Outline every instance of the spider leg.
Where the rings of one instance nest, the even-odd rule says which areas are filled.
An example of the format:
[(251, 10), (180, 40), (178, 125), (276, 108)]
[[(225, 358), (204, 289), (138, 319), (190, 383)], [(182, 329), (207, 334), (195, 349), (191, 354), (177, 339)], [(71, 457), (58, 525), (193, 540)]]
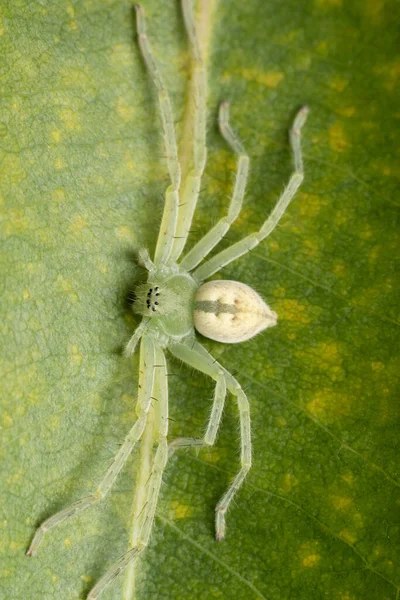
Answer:
[(156, 88), (163, 129), (164, 141), (171, 184), (166, 191), (166, 198), (164, 210), (154, 257), (156, 264), (167, 263), (173, 244), (178, 214), (179, 197), (178, 192), (180, 184), (181, 174), (177, 151), (177, 146), (171, 105), (168, 93), (151, 51), (151, 47), (146, 32), (146, 26), (143, 8), (139, 5), (135, 5), (136, 12), (137, 28), (139, 44), (143, 58), (151, 78)]
[(251, 466), (252, 453), (251, 444), (250, 411), (248, 400), (238, 381), (224, 368), (197, 342), (193, 343), (177, 343), (170, 346), (168, 348), (172, 355), (198, 370), (208, 375), (218, 382), (223, 378), (229, 391), (236, 397), (239, 411), (241, 439), (241, 467), (231, 483), (228, 489), (219, 502), (216, 508), (216, 536), (217, 540), (222, 540), (225, 534), (225, 515), (235, 495), (241, 486)]
[(169, 445), (169, 450), (170, 456), (177, 449), (181, 447), (202, 447), (214, 445), (220, 424), (226, 397), (226, 383), (225, 378), (222, 374), (221, 376), (217, 376), (213, 402), (211, 412), (205, 433), (202, 438), (178, 438), (172, 441)]
[(81, 512), (100, 501), (108, 494), (120, 472), (124, 466), (134, 447), (141, 437), (145, 427), (147, 415), (151, 402), (155, 365), (155, 349), (152, 339), (148, 337), (143, 337), (141, 343), (139, 385), (138, 399), (136, 409), (138, 418), (126, 437), (120, 449), (95, 492), (73, 503), (44, 521), (36, 531), (26, 555), (35, 554), (43, 540), (44, 534), (69, 518)]
[(177, 225), (170, 262), (176, 262), (185, 247), (199, 195), (202, 175), (205, 167), (207, 154), (206, 143), (206, 108), (207, 90), (206, 71), (196, 27), (193, 9), (193, 0), (181, 0), (182, 11), (192, 57), (192, 75), (190, 91), (190, 109), (193, 114), (192, 127), (192, 156), (190, 169), (183, 183)]
[[(155, 438), (158, 445), (155, 455), (150, 478), (147, 483), (143, 481), (138, 481), (137, 493), (145, 487), (144, 501), (142, 512), (142, 518), (138, 521), (139, 525), (134, 532), (134, 546), (116, 562), (110, 568), (89, 593), (87, 600), (97, 600), (109, 584), (126, 568), (131, 565), (132, 570), (136, 560), (148, 544), (155, 515), (163, 475), (168, 459), (168, 445), (167, 441), (168, 427), (168, 390), (166, 361), (162, 349), (156, 346), (155, 351), (155, 363), (157, 367), (155, 371), (153, 394), (157, 401), (155, 408)], [(130, 578), (127, 588), (133, 589), (133, 569)]]
[[(179, 447), (209, 447), (214, 445), (219, 428), (225, 403), (227, 388), (224, 375), (217, 376), (212, 407), (205, 434), (202, 438), (178, 438), (169, 443), (169, 452), (171, 456)], [(196, 348), (196, 351), (204, 355), (207, 361), (210, 357), (209, 353), (195, 340), (190, 341), (190, 348)]]
[(123, 354), (127, 357), (131, 356), (135, 352), (137, 344), (144, 334), (146, 330), (148, 319), (142, 319), (141, 323), (139, 324), (126, 346)]
[(205, 280), (224, 266), (235, 260), (239, 257), (245, 254), (256, 246), (264, 239), (270, 235), (277, 225), (300, 186), (304, 178), (303, 165), (300, 142), (300, 131), (306, 120), (308, 113), (308, 107), (304, 106), (296, 115), (294, 122), (290, 131), (290, 139), (294, 157), (294, 171), (290, 178), (287, 186), (279, 198), (271, 214), (261, 227), (259, 231), (251, 234), (217, 254), (200, 266), (193, 272), (193, 276), (200, 281)]
[(138, 257), (138, 263), (142, 266), (146, 268), (149, 272), (153, 271), (155, 269), (155, 265), (154, 264), (151, 260), (147, 249), (143, 248), (139, 250)]
[(237, 171), (234, 189), (227, 216), (222, 218), (185, 256), (181, 262), (181, 267), (188, 271), (194, 269), (224, 237), (232, 223), (235, 221), (239, 214), (242, 206), (249, 169), (249, 158), (244, 149), (240, 141), (231, 128), (229, 121), (229, 104), (226, 102), (222, 102), (219, 109), (219, 127), (222, 135), (230, 147), (238, 155)]

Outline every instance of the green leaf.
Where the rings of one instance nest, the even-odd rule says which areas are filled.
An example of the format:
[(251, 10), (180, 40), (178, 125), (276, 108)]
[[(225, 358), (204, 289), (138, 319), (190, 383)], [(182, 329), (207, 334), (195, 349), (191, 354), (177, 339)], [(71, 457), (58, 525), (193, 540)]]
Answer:
[[(229, 515), (226, 541), (214, 542), (214, 506), (238, 468), (238, 416), (233, 402), (228, 403), (218, 444), (211, 451), (175, 453), (167, 469), (151, 544), (137, 566), (137, 599), (285, 599), (382, 600), (399, 598), (399, 405), (395, 395), (398, 378), (398, 229), (399, 57), (395, 0), (294, 0), (202, 2), (201, 11), (208, 11), (213, 30), (202, 30), (210, 43), (208, 163), (191, 243), (225, 212), (234, 177), (235, 159), (215, 129), (217, 104), (225, 98), (232, 102), (231, 119), (251, 158), (251, 175), (244, 209), (228, 238), (234, 240), (258, 227), (273, 206), (292, 169), (287, 130), (298, 107), (307, 102), (311, 110), (304, 134), (306, 181), (273, 237), (220, 273), (254, 286), (279, 315), (279, 325), (245, 344), (233, 346), (204, 341), (210, 352), (239, 378), (251, 401), (254, 466)], [(133, 259), (139, 246), (154, 249), (168, 179), (156, 102), (136, 44), (131, 2), (5, 0), (0, 8), (0, 39), (2, 90), (0, 114), (0, 154), (4, 288), (1, 319), (3, 358), (1, 433), (0, 599), (9, 600), (82, 600), (109, 565), (128, 549), (136, 454), (105, 502), (51, 531), (34, 559), (24, 555), (37, 524), (60, 508), (94, 490), (134, 419), (138, 363), (124, 360), (120, 352), (136, 324), (126, 298), (142, 273)], [(178, 131), (182, 132), (189, 56), (178, 4), (145, 0), (149, 34), (174, 106)], [(171, 360), (171, 435), (199, 435), (207, 421), (214, 383)], [(101, 600), (122, 600), (122, 576), (106, 592)]]

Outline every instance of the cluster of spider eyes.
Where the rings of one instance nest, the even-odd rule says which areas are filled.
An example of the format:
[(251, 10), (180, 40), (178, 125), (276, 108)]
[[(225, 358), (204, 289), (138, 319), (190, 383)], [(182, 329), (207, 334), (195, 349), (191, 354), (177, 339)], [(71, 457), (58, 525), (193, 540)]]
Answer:
[(158, 286), (157, 285), (154, 289), (150, 287), (147, 297), (146, 303), (149, 310), (156, 311), (156, 307), (154, 305), (158, 306), (159, 302), (155, 301), (153, 306), (151, 300), (152, 300), (153, 290), (156, 297), (160, 295)]

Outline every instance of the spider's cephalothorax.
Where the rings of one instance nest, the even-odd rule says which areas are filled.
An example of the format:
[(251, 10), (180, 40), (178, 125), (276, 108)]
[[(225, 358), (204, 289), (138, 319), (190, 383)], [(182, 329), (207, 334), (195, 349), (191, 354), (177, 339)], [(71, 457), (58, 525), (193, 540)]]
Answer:
[(180, 338), (193, 332), (193, 313), (195, 293), (198, 285), (189, 274), (173, 274), (168, 276), (163, 273), (152, 272), (150, 280), (145, 284), (139, 285), (135, 291), (136, 298), (133, 307), (135, 312), (151, 319), (148, 326), (150, 330), (156, 331), (159, 327), (163, 333), (174, 338)]
[[(191, 115), (191, 163), (182, 183), (174, 127), (174, 121), (168, 93), (153, 56), (147, 36), (143, 8), (136, 6), (138, 38), (143, 58), (157, 91), (170, 181), (166, 194), (164, 211), (153, 262), (145, 250), (139, 252), (139, 261), (149, 272), (148, 282), (137, 289), (134, 308), (143, 318), (126, 347), (126, 355), (132, 355), (140, 341), (139, 383), (136, 410), (137, 418), (96, 491), (50, 517), (38, 528), (28, 551), (29, 556), (34, 554), (48, 530), (99, 501), (108, 493), (136, 444), (142, 442), (141, 457), (137, 475), (133, 517), (132, 547), (112, 566), (89, 593), (87, 600), (97, 600), (105, 589), (125, 567), (133, 564), (149, 542), (164, 470), (170, 455), (179, 448), (210, 446), (215, 443), (228, 391), (236, 399), (240, 421), (240, 468), (216, 507), (216, 539), (221, 540), (225, 534), (225, 515), (251, 466), (252, 453), (249, 402), (240, 384), (230, 372), (216, 361), (196, 338), (195, 329), (211, 339), (226, 343), (238, 343), (249, 339), (264, 329), (276, 325), (277, 316), (254, 290), (239, 282), (219, 280), (203, 283), (225, 266), (250, 251), (274, 230), (303, 180), (303, 166), (300, 143), (300, 132), (309, 111), (305, 106), (297, 114), (289, 134), (294, 158), (294, 171), (270, 215), (257, 232), (252, 233), (209, 258), (208, 256), (223, 238), (241, 210), (249, 167), (249, 159), (241, 143), (229, 125), (229, 104), (222, 102), (219, 112), (220, 133), (237, 157), (237, 173), (227, 216), (222, 219), (182, 257), (199, 194), (201, 179), (206, 159), (206, 73), (191, 0), (180, 0), (192, 57), (190, 109), (187, 113)], [(200, 438), (181, 438), (168, 442), (168, 374), (164, 350), (191, 367), (215, 379), (214, 399), (204, 436)]]

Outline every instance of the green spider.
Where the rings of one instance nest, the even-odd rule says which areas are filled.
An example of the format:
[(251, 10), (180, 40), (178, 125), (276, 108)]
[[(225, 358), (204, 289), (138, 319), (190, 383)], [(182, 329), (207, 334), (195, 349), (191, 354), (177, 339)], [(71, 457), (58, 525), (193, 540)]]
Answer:
[[(308, 107), (300, 108), (290, 131), (290, 140), (294, 156), (294, 171), (272, 212), (260, 229), (202, 262), (222, 239), (241, 211), (249, 167), (249, 158), (229, 124), (229, 104), (223, 101), (219, 110), (219, 128), (224, 139), (238, 157), (236, 178), (228, 213), (182, 258), (199, 194), (201, 179), (206, 161), (206, 73), (193, 12), (192, 0), (182, 0), (182, 10), (193, 61), (192, 133), (193, 149), (191, 168), (181, 186), (181, 173), (171, 106), (168, 93), (153, 57), (146, 31), (143, 9), (136, 5), (137, 29), (141, 53), (157, 92), (169, 173), (171, 183), (167, 189), (164, 210), (153, 261), (146, 250), (139, 251), (139, 261), (148, 270), (148, 282), (137, 289), (134, 311), (144, 316), (126, 347), (126, 355), (131, 356), (140, 341), (139, 389), (136, 409), (137, 419), (95, 492), (77, 501), (44, 521), (37, 530), (27, 554), (34, 555), (41, 543), (45, 533), (67, 519), (103, 499), (110, 490), (136, 444), (140, 441), (147, 447), (147, 466), (140, 465), (136, 487), (134, 543), (132, 547), (110, 568), (89, 593), (88, 600), (97, 600), (106, 588), (128, 565), (133, 564), (149, 543), (163, 475), (169, 456), (178, 448), (191, 446), (200, 447), (214, 445), (220, 424), (227, 390), (236, 398), (239, 410), (241, 445), (241, 468), (216, 506), (216, 538), (221, 541), (225, 534), (225, 514), (251, 467), (252, 458), (249, 402), (239, 382), (196, 340), (195, 329), (206, 337), (225, 343), (239, 343), (276, 324), (277, 316), (254, 290), (245, 284), (233, 281), (218, 281), (203, 282), (226, 265), (248, 252), (273, 232), (303, 180), (303, 166), (300, 143), (300, 131), (307, 117)], [(180, 438), (168, 443), (168, 389), (165, 350), (191, 367), (213, 378), (216, 382), (213, 405), (204, 437), (200, 439)], [(152, 398), (158, 400), (153, 407)]]

